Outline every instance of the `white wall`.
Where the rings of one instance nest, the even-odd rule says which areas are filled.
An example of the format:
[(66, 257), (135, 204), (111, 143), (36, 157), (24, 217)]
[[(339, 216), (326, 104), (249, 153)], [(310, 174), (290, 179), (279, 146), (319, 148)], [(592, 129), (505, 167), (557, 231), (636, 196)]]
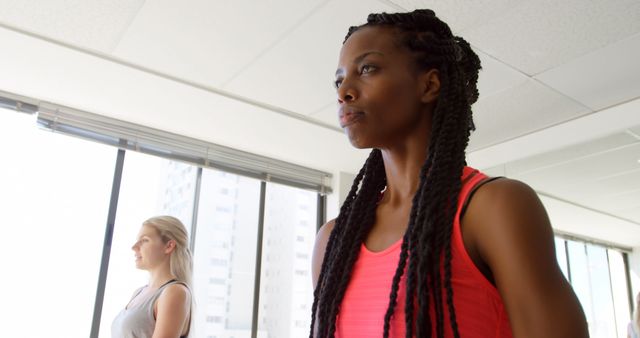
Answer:
[(342, 205), (348, 194), (356, 175), (351, 173), (345, 172), (338, 172), (333, 178), (333, 193), (327, 196), (327, 220), (330, 220), (336, 218)]

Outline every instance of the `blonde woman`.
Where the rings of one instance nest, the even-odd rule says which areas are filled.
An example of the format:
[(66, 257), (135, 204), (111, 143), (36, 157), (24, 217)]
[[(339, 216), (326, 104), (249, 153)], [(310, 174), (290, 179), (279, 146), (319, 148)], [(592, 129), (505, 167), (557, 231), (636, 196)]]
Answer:
[(150, 218), (143, 223), (138, 235), (137, 240), (132, 247), (135, 254), (136, 267), (149, 272), (149, 284), (136, 290), (131, 300), (121, 312), (117, 315), (112, 324), (112, 338), (171, 338), (186, 337), (189, 332), (191, 319), (192, 297), (190, 292), (192, 273), (192, 264), (191, 255), (188, 248), (188, 236), (185, 226), (176, 218), (169, 216), (160, 216)]

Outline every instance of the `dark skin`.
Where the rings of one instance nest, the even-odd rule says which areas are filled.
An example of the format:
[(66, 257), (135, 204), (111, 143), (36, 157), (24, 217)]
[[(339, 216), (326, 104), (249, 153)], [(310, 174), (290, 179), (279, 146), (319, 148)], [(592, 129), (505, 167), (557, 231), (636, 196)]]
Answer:
[[(420, 70), (416, 68), (412, 53), (397, 44), (398, 38), (395, 29), (384, 27), (364, 27), (353, 34), (343, 45), (336, 74), (340, 122), (353, 145), (358, 148), (378, 148), (382, 151), (387, 181), (387, 189), (376, 210), (375, 222), (364, 243), (370, 251), (381, 251), (402, 238), (406, 230), (413, 197), (419, 185), (419, 173), (427, 155), (432, 113), (440, 91), (440, 81), (438, 70)], [(514, 180), (501, 179), (483, 185), (472, 198), (461, 222), (464, 245), (476, 266), (497, 288), (508, 312), (514, 337), (588, 337), (586, 322), (581, 306), (571, 287), (562, 274), (555, 257), (553, 232), (546, 212), (535, 192), (525, 184)], [(327, 241), (335, 223), (331, 220), (321, 228), (317, 235), (312, 265), (314, 289), (318, 280)]]

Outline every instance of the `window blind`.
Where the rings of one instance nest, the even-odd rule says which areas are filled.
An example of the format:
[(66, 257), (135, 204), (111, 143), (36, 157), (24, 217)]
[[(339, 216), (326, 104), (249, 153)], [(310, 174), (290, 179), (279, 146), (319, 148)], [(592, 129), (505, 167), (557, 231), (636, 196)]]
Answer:
[(212, 168), (258, 179), (265, 181), (284, 184), (325, 194), (331, 192), (331, 174), (310, 168), (212, 143), (129, 122), (87, 112), (76, 109), (0, 91), (0, 107), (12, 109), (28, 113), (37, 113), (37, 122), (40, 127), (51, 131), (79, 137), (124, 149), (131, 150), (184, 162), (207, 168)]

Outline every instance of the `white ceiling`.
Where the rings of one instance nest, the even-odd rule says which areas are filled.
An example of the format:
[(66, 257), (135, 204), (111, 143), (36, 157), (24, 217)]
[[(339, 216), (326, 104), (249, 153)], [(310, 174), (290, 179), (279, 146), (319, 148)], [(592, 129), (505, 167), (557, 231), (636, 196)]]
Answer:
[(0, 90), (34, 97), (191, 136), (331, 172), (356, 171), (366, 154), (350, 147), (337, 126), (332, 80), (339, 50), (348, 26), (362, 23), (370, 12), (411, 10), (417, 8), (431, 8), (472, 45), (481, 58), (484, 68), (480, 76), (480, 99), (474, 107), (477, 132), (472, 135), (469, 151), (471, 165), (506, 168), (507, 174), (525, 180), (543, 193), (640, 224), (639, 149), (640, 97), (640, 0), (561, 1), (483, 0), (420, 1), (416, 0), (243, 0), (226, 1), (114, 0), (0, 0), (0, 40), (4, 50), (0, 55)]
[(0, 0), (0, 22), (6, 27), (22, 30), (104, 56), (184, 80), (191, 83), (213, 88), (312, 118), (338, 127), (334, 109), (335, 94), (331, 84), (338, 52), (348, 26), (362, 23), (370, 12), (433, 8), (456, 32), (469, 40), (481, 57), (485, 68), (480, 77), (480, 99), (475, 108), (478, 132), (471, 141), (470, 151), (491, 146), (638, 97), (640, 93), (640, 70), (636, 62), (640, 57), (640, 0), (562, 1), (487, 0), (479, 1), (356, 0), (186, 1), (88, 1), (58, 0), (48, 1)]
[(519, 179), (530, 184), (537, 190), (553, 197), (607, 213), (640, 224), (640, 125), (608, 136), (538, 155), (507, 163), (488, 169), (487, 172), (496, 175), (503, 175)]

